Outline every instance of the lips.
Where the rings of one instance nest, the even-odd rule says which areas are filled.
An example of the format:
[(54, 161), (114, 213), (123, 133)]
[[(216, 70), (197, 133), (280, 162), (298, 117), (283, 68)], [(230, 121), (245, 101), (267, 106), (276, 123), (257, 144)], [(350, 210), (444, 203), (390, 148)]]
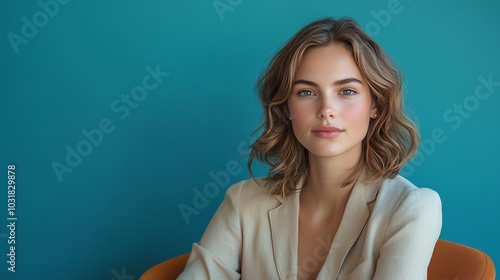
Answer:
[(342, 132), (343, 130), (339, 128), (332, 126), (323, 126), (319, 128), (312, 131), (313, 132)]
[(321, 138), (329, 139), (337, 137), (342, 134), (344, 130), (341, 129), (333, 126), (322, 126), (322, 127), (315, 129), (311, 132), (315, 135)]

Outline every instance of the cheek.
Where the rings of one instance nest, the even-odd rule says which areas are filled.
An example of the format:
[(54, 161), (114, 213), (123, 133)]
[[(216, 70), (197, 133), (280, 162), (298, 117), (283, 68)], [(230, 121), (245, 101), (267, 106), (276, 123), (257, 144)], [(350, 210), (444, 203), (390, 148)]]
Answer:
[(298, 102), (289, 102), (288, 106), (290, 114), (293, 120), (294, 119), (299, 120), (311, 115), (312, 110), (311, 106), (309, 106), (303, 102), (299, 104)]
[(345, 120), (349, 120), (354, 123), (361, 124), (365, 123), (368, 124), (370, 117), (370, 113), (371, 107), (369, 106), (371, 105), (366, 102), (361, 102), (353, 104), (352, 104), (344, 108), (344, 118)]

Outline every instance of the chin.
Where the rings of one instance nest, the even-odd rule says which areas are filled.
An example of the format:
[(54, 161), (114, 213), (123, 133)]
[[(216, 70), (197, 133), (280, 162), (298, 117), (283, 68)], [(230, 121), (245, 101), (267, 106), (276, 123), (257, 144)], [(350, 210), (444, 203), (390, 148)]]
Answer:
[[(332, 158), (341, 156), (345, 157), (345, 156), (349, 157), (353, 156), (355, 157), (359, 157), (358, 152), (356, 148), (361, 148), (361, 146), (357, 147), (357, 145), (353, 146), (339, 146), (338, 144), (334, 146), (336, 147), (329, 146), (331, 145), (325, 146), (325, 145), (313, 147), (311, 149), (307, 149), (310, 155), (312, 155), (319, 158)], [(360, 154), (361, 150), (359, 150)]]

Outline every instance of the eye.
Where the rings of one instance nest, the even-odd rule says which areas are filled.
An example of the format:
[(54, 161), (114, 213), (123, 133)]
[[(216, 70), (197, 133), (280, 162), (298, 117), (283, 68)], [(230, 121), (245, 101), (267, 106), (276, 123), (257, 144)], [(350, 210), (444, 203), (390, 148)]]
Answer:
[(350, 88), (345, 88), (347, 89), (342, 89), (339, 93), (339, 94), (347, 96), (351, 96), (357, 93), (354, 89)]
[(300, 96), (306, 97), (314, 95), (314, 94), (315, 93), (310, 90), (301, 90), (296, 93)]

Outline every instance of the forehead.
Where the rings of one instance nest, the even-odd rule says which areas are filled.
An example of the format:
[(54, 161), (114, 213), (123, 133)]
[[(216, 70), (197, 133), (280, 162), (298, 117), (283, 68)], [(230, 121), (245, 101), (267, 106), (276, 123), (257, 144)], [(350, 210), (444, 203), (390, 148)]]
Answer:
[(295, 79), (322, 80), (336, 80), (354, 77), (360, 80), (363, 78), (351, 52), (343, 45), (339, 44), (328, 44), (330, 45), (309, 48), (304, 54), (301, 59)]

